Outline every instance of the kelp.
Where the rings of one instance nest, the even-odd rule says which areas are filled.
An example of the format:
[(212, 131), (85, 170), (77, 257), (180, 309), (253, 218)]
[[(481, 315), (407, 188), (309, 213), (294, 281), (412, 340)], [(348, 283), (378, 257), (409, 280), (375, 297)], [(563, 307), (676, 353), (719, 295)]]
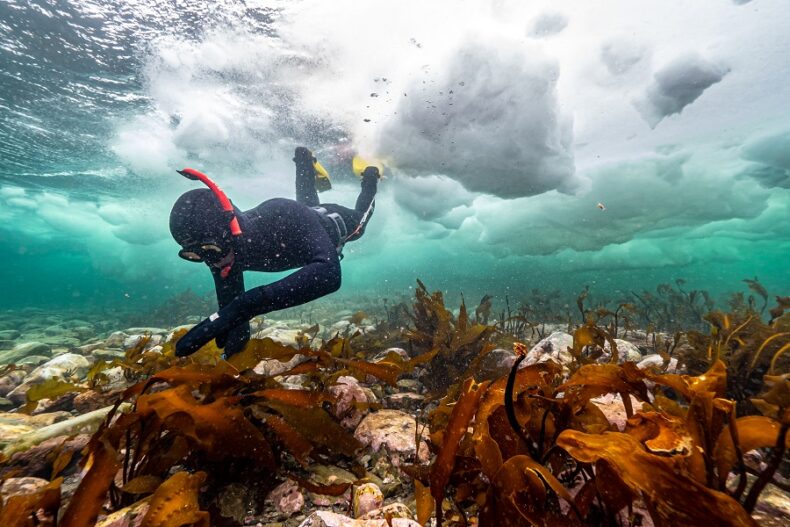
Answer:
[(425, 285), (419, 279), (411, 316), (413, 327), (405, 331), (404, 335), (414, 356), (409, 366), (424, 365), (428, 371), (423, 380), (435, 396), (443, 393), (458, 380), (473, 374), (470, 369), (476, 358), (486, 351), (486, 347), (497, 328), (479, 322), (469, 317), (465, 303), (461, 303), (460, 314), (456, 319), (445, 306), (442, 292), (429, 293)]
[[(734, 340), (751, 359), (765, 351), (778, 369), (783, 351), (779, 336), (765, 344), (765, 334), (778, 336), (785, 321), (776, 321), (770, 328), (758, 321), (742, 320), (736, 326), (728, 316), (713, 314), (708, 317), (716, 324), (708, 339), (711, 357), (705, 370), (694, 374), (664, 374), (638, 369), (634, 363), (597, 363), (590, 359), (612, 336), (591, 318), (575, 332), (570, 377), (563, 381), (563, 367), (551, 361), (520, 368), (521, 358), (516, 361), (510, 375), (492, 382), (470, 407), (470, 378), (453, 399), (443, 399), (429, 417), (432, 440), (442, 446), (428, 472), (432, 478), (421, 477), (418, 505), (425, 525), (426, 491), (433, 496), (439, 521), (444, 510), (479, 507), (479, 525), (578, 525), (640, 524), (640, 516), (649, 516), (655, 525), (756, 525), (750, 514), (760, 493), (771, 480), (789, 444), (788, 429), (790, 422), (790, 374), (766, 376), (766, 389), (753, 402), (765, 415), (738, 417), (737, 403), (729, 398), (731, 363), (725, 360)], [(617, 430), (593, 401), (604, 394), (619, 394), (627, 413), (626, 429)], [(748, 490), (743, 453), (758, 448), (771, 448), (765, 468)], [(522, 358), (528, 347), (516, 343), (513, 350)], [(728, 477), (734, 472), (741, 476), (728, 488)], [(643, 404), (636, 412), (630, 402), (632, 397)], [(452, 417), (465, 416), (457, 424)]]

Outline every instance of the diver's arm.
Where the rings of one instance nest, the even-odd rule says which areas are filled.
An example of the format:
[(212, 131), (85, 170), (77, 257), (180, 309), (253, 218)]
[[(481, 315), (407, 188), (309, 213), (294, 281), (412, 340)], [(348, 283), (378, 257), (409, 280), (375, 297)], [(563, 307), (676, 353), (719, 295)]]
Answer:
[(227, 305), (196, 326), (177, 343), (177, 355), (184, 356), (193, 353), (213, 338), (226, 333), (240, 324), (248, 321), (254, 316), (302, 304), (329, 294), (339, 289), (341, 282), (341, 273), (339, 259), (335, 248), (328, 237), (323, 237), (316, 242), (312, 260), (299, 270), (284, 278), (270, 284), (254, 288), (240, 295)]
[[(234, 266), (226, 278), (222, 278), (220, 268), (210, 267), (214, 281), (218, 304), (218, 308), (221, 309), (227, 306), (245, 291), (244, 285), (243, 272), (240, 266)], [(250, 327), (249, 322), (243, 322), (223, 333), (215, 335), (216, 343), (219, 348), (224, 348), (225, 356), (230, 356), (242, 350), (250, 338)]]
[(234, 266), (226, 278), (222, 278), (220, 269), (210, 266), (211, 271), (214, 282), (217, 300), (219, 309), (225, 307), (232, 302), (235, 298), (244, 293), (244, 285), (243, 272), (240, 266)]

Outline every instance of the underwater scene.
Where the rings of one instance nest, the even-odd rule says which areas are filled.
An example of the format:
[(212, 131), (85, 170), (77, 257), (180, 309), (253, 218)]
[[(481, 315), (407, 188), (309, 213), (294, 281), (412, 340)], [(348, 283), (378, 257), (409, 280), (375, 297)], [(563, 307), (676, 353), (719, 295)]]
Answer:
[(790, 526), (790, 4), (785, 0), (531, 0), (333, 0), (0, 0), (0, 482), (0, 526), (203, 527)]

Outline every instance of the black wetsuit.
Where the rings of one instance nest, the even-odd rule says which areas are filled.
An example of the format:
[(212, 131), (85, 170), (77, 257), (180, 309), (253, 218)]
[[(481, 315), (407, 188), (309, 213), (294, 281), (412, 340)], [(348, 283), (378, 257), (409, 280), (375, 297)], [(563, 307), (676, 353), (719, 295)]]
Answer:
[[(215, 282), (219, 311), (193, 328), (176, 345), (177, 354), (181, 356), (192, 353), (215, 337), (220, 347), (224, 346), (226, 355), (232, 355), (243, 348), (250, 336), (249, 321), (254, 316), (302, 304), (336, 291), (341, 283), (339, 250), (345, 242), (357, 239), (364, 231), (365, 224), (359, 226), (363, 216), (372, 212), (379, 174), (376, 170), (366, 171), (362, 180), (362, 190), (353, 209), (334, 204), (320, 204), (315, 187), (315, 170), (312, 163), (297, 160), (296, 187), (296, 201), (282, 198), (271, 199), (247, 211), (235, 211), (243, 234), (230, 237), (226, 214), (214, 214), (214, 220), (207, 222), (200, 209), (205, 207), (206, 188), (190, 192), (203, 194), (190, 198), (188, 207), (178, 208), (178, 201), (171, 214), (171, 230), (177, 241), (209, 240), (233, 248), (235, 260), (227, 277), (222, 277), (219, 267), (209, 265)], [(279, 281), (245, 291), (242, 271), (277, 272), (296, 268), (300, 269)], [(347, 233), (341, 233), (339, 225), (326, 214), (337, 213), (342, 219)], [(320, 207), (324, 209), (321, 213), (312, 207)], [(211, 203), (217, 199), (210, 194)]]

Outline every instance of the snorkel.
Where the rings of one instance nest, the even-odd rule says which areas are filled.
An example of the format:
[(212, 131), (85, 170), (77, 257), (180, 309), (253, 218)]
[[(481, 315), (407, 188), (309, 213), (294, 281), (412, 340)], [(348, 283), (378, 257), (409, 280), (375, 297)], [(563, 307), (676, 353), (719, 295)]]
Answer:
[[(230, 231), (233, 236), (240, 236), (242, 232), (232, 204), (227, 196), (217, 184), (206, 175), (199, 171), (191, 168), (185, 168), (176, 172), (189, 179), (195, 181), (200, 181), (208, 187), (217, 198), (223, 211), (229, 216), (229, 223)], [(233, 265), (235, 258), (231, 257), (222, 268), (220, 274), (223, 279), (229, 275)]]

